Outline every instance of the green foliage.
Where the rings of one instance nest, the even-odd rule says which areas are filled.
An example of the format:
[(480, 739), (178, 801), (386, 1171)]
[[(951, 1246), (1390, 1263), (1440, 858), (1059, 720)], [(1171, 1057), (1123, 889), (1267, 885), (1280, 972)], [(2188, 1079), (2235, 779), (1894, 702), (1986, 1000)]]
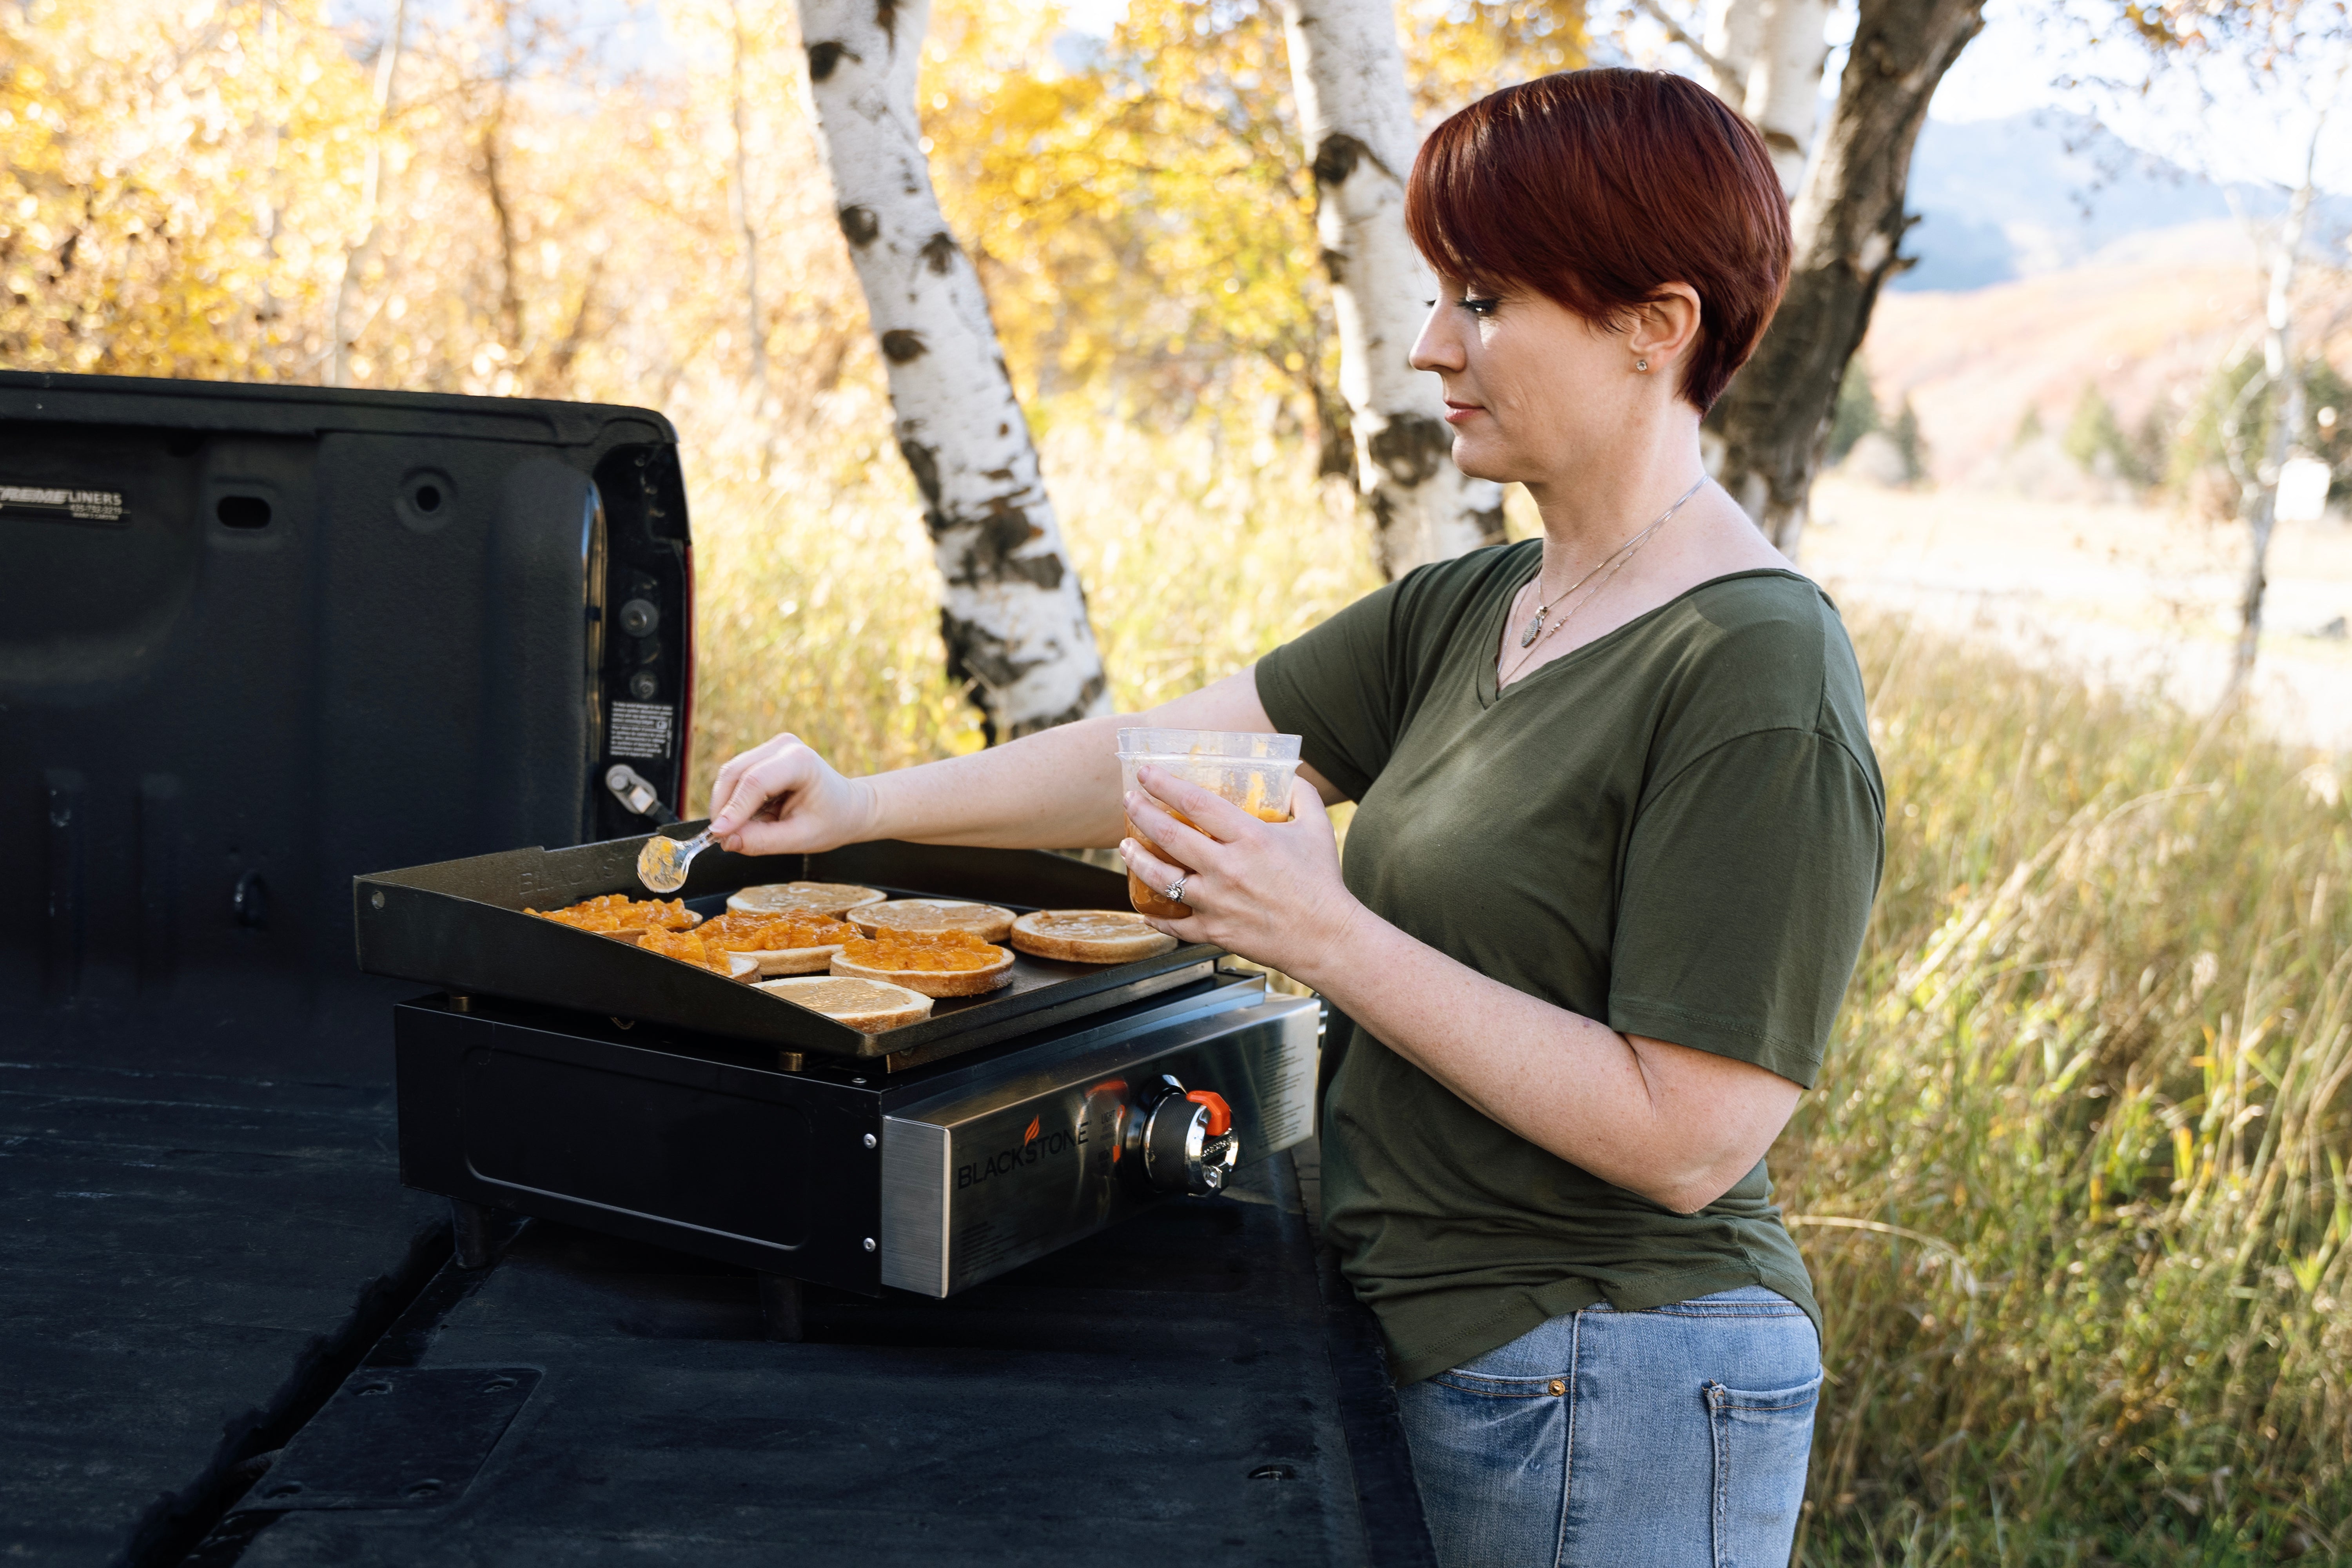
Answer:
[(1902, 401), (1889, 435), (1904, 464), (1906, 484), (1916, 484), (1925, 479), (1928, 472), (1929, 448), (1921, 431), (1916, 411), (1906, 393)]
[(2012, 449), (2019, 448), (2042, 438), (2045, 433), (2038, 405), (2028, 403), (2011, 437), (2011, 445)]
[(1839, 386), (1825, 455), (1827, 463), (1832, 466), (1843, 461), (1861, 437), (1881, 428), (1880, 416), (1872, 382), (1864, 358), (1858, 353), (1849, 358)]
[(2074, 410), (2061, 445), (2066, 455), (2086, 470), (2102, 471), (2135, 483), (2146, 483), (2149, 476), (2141, 452), (2124, 430), (2112, 406), (2095, 383), (2086, 382)]
[[(2168, 484), (2184, 489), (2200, 472), (2252, 468), (2266, 451), (2276, 416), (2277, 400), (2259, 352), (2249, 352), (2216, 371), (2170, 443), (2164, 472)], [(2329, 464), (2336, 476), (2329, 496), (2340, 500), (2352, 493), (2352, 384), (2325, 359), (2313, 359), (2303, 369), (2306, 420), (2296, 445)], [(2336, 409), (2337, 417), (2324, 424), (2319, 416), (2322, 409)]]

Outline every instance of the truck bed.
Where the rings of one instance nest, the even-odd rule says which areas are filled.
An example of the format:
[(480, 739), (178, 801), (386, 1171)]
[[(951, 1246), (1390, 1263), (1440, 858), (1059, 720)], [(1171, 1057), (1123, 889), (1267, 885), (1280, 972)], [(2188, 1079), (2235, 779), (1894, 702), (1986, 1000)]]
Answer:
[(1318, 1256), (1297, 1170), (1286, 1154), (1247, 1168), (1231, 1196), (1175, 1203), (949, 1300), (810, 1291), (804, 1343), (766, 1342), (750, 1272), (536, 1220), (512, 1228), (491, 1268), (465, 1271), (449, 1260), (446, 1218), (395, 1181), (388, 1096), (372, 1089), (17, 1065), (0, 1067), (0, 1180), (12, 1218), (0, 1294), (17, 1330), (5, 1349), (5, 1549), (56, 1564), (506, 1564), (522, 1561), (992, 1564), (1076, 1543), (1150, 1563), (1204, 1549), (1233, 1564), (1425, 1563), (1429, 1553), (1368, 1321)]

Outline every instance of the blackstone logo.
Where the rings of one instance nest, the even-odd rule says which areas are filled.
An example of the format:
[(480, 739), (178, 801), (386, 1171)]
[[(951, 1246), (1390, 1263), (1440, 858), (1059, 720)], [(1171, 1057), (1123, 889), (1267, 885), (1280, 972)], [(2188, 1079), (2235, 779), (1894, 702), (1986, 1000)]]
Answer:
[(992, 1179), (1039, 1165), (1057, 1156), (1076, 1151), (1087, 1142), (1086, 1124), (1082, 1122), (1071, 1130), (1043, 1131), (1042, 1116), (1033, 1117), (1019, 1143), (996, 1151), (983, 1159), (961, 1164), (957, 1170), (956, 1185), (959, 1192)]

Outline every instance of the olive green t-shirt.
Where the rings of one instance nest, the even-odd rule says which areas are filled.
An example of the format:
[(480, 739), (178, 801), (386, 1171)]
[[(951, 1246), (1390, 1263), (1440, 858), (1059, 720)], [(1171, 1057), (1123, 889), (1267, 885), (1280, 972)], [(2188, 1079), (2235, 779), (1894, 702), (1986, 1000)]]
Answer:
[[(1622, 1031), (1738, 1058), (1811, 1088), (1859, 947), (1882, 864), (1884, 788), (1869, 742), (1860, 669), (1833, 605), (1792, 571), (1748, 571), (1709, 581), (1497, 691), (1495, 665), (1510, 598), (1538, 567), (1539, 543), (1528, 541), (1430, 565), (1369, 595), (1259, 662), (1255, 685), (1276, 728), (1303, 736), (1303, 759), (1360, 804), (1345, 844), (1345, 883), (1376, 914), (1493, 979)], [(1348, 1277), (1381, 1321), (1398, 1382), (1416, 1381), (1510, 1342), (1550, 1317), (1597, 1303), (1635, 1311), (1756, 1283), (1782, 1293), (1820, 1321), (1801, 1259), (1779, 1216), (1763, 1162), (1705, 1211), (1684, 1216), (1561, 1160), (1498, 1124), (1357, 1027), (1325, 1105), (1325, 1220)]]

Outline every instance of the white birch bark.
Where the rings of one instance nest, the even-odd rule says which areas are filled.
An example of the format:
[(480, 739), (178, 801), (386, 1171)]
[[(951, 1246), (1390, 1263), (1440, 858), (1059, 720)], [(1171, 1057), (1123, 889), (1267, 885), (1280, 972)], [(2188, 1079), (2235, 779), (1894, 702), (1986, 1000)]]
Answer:
[(1827, 0), (1710, 0), (1702, 36), (1694, 37), (1656, 0), (1635, 0), (1640, 9), (1661, 25), (1670, 37), (1697, 57), (1716, 94), (1752, 121), (1765, 141), (1785, 195), (1793, 200), (1803, 175), (1816, 131), (1818, 102), (1826, 55)]
[(2272, 255), (2265, 310), (2264, 373), (2275, 400), (2265, 451), (2242, 490), (2242, 510), (2251, 526), (2250, 556), (2241, 600), (2241, 623), (2224, 707), (2242, 699), (2250, 684), (2258, 657), (2267, 583), (2267, 554), (2275, 527), (2278, 480), (2294, 445), (2300, 440), (2306, 412), (2304, 381), (2294, 342), (2293, 290), (2314, 195), (2316, 154), (2328, 116), (2323, 107), (2312, 134), (2303, 181), (2294, 193)]
[(1764, 139), (1785, 195), (1793, 200), (1802, 178), (1814, 137), (1823, 68), (1827, 55), (1826, 28), (1829, 9), (1826, 0), (1761, 0), (1757, 52), (1748, 69), (1741, 109)]
[(926, 520), (946, 588), (941, 624), (950, 676), (973, 681), (989, 740), (1008, 739), (1109, 710), (1105, 677), (1078, 578), (1066, 553), (1029, 429), (1016, 400), (975, 269), (945, 226), (922, 151), (915, 96), (929, 0), (798, 0), (819, 140), (833, 181), (836, 211), (887, 364), (898, 444), (927, 503)]
[(1341, 391), (1349, 407), (1358, 459), (1358, 488), (1373, 521), (1377, 558), (1389, 576), (1503, 539), (1501, 490), (1494, 482), (1466, 478), (1454, 467), (1438, 379), (1411, 367), (1408, 356), (1437, 284), (1403, 227), (1405, 183), (1417, 145), (1391, 0), (1282, 0), (1294, 91), (1317, 185), (1318, 237), (1332, 290), (1341, 348)]

